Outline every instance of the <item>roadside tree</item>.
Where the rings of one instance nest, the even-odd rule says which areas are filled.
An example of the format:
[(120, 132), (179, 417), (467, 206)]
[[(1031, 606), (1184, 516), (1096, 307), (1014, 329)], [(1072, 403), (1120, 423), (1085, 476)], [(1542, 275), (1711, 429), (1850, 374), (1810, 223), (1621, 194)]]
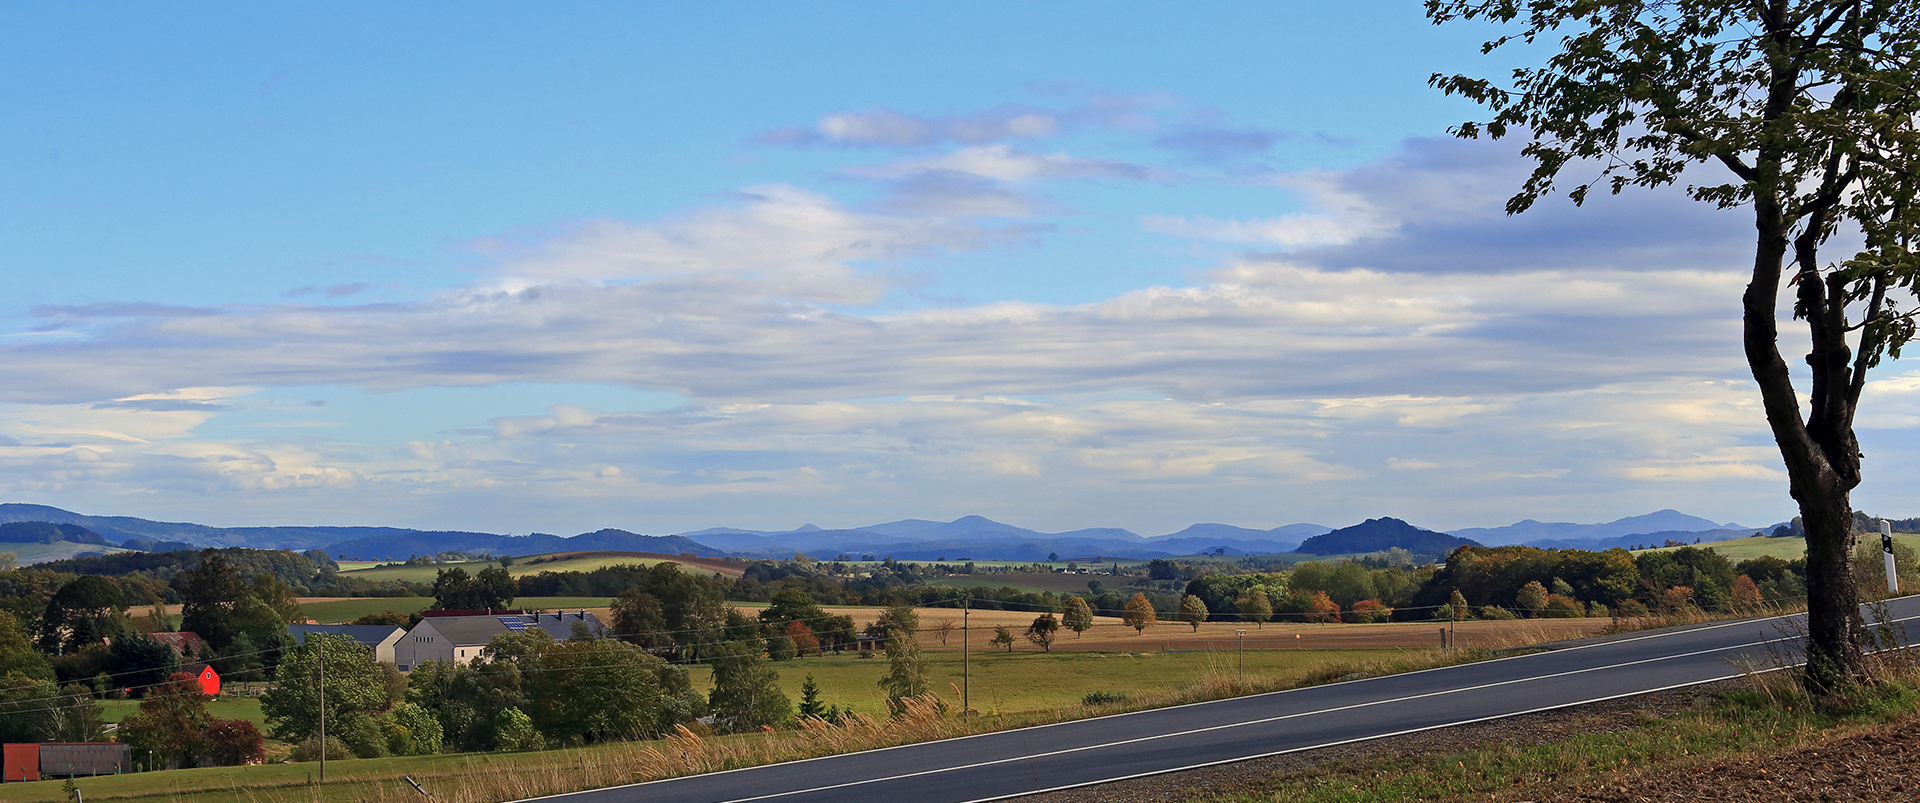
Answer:
[[(1849, 555), (1855, 542), (1850, 493), (1862, 480), (1862, 451), (1853, 428), (1867, 373), (1885, 357), (1896, 357), (1917, 330), (1911, 312), (1901, 310), (1894, 297), (1915, 291), (1920, 257), (1912, 248), (1919, 230), (1920, 96), (1920, 3), (1913, 0), (1772, 0), (1764, 3), (1727, 0), (1543, 0), (1537, 1), (1427, 0), (1432, 21), (1481, 20), (1513, 27), (1482, 49), (1525, 42), (1531, 66), (1512, 70), (1510, 86), (1462, 75), (1433, 75), (1432, 85), (1486, 105), (1492, 116), (1453, 129), (1462, 138), (1523, 132), (1535, 170), (1506, 208), (1517, 214), (1554, 190), (1563, 169), (1594, 178), (1567, 193), (1579, 205), (1595, 183), (1617, 193), (1630, 186), (1657, 187), (1685, 181), (1691, 198), (1723, 208), (1751, 208), (1756, 238), (1743, 305), (1743, 348), (1806, 531), (1808, 604), (1805, 684), (1821, 694), (1863, 678), (1863, 631)], [(1806, 322), (1807, 404), (1803, 404), (1781, 347), (1778, 318), (1783, 288), (1791, 288), (1793, 316)], [(1863, 244), (1849, 259), (1821, 255), (1821, 247), (1836, 242)], [(1714, 163), (1727, 177), (1717, 184), (1695, 163)]]

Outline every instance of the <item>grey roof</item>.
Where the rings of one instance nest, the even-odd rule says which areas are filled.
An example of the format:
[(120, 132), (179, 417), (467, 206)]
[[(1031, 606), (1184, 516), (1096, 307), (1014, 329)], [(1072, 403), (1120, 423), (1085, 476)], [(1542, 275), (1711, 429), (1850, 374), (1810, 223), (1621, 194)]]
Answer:
[(396, 632), (405, 632), (405, 628), (389, 625), (321, 625), (293, 624), (288, 626), (288, 633), (303, 644), (309, 634), (321, 634), (344, 635), (369, 647), (374, 648), (393, 637)]
[(537, 627), (559, 641), (571, 639), (574, 623), (585, 623), (589, 631), (598, 636), (607, 631), (594, 613), (577, 611), (559, 614), (547, 613), (537, 616), (533, 614), (518, 614), (445, 617), (426, 617), (420, 624), (431, 624), (434, 630), (456, 646), (472, 646), (488, 644), (495, 636)]

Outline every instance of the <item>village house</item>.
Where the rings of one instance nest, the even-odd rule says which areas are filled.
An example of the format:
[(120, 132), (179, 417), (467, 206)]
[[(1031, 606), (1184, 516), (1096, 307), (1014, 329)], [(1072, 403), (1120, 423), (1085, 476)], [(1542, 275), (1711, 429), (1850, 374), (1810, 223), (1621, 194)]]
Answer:
[(371, 648), (377, 661), (399, 665), (396, 656), (396, 646), (407, 637), (407, 629), (392, 625), (336, 625), (294, 624), (288, 626), (288, 633), (299, 643), (304, 643), (311, 634), (342, 635)]
[(394, 652), (396, 666), (406, 672), (428, 661), (437, 660), (461, 663), (471, 663), (495, 636), (538, 628), (559, 641), (571, 639), (579, 632), (594, 638), (605, 636), (609, 631), (593, 613), (583, 609), (572, 612), (561, 611), (524, 613), (512, 612), (425, 611), (422, 620), (399, 643)]

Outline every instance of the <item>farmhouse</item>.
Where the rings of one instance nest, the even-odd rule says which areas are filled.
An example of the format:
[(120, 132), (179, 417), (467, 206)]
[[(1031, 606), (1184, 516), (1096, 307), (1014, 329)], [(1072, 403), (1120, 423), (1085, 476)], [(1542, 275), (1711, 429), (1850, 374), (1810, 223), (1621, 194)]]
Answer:
[(492, 613), (472, 615), (435, 615), (440, 614), (467, 614), (460, 611), (438, 612), (430, 610), (395, 648), (395, 663), (400, 670), (408, 671), (431, 659), (470, 664), (495, 636), (537, 628), (562, 641), (575, 637), (578, 632), (596, 638), (606, 635), (607, 629), (594, 614), (583, 609), (576, 612)]
[(397, 645), (407, 638), (407, 630), (393, 625), (329, 625), (295, 624), (288, 626), (288, 632), (298, 643), (304, 643), (311, 634), (343, 635), (372, 649), (377, 661), (399, 665), (396, 654)]

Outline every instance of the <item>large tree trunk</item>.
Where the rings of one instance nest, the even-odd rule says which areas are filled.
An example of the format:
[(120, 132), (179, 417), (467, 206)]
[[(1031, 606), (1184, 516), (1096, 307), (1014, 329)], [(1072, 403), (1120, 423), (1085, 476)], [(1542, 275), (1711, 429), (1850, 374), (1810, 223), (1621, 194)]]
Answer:
[(1790, 227), (1778, 205), (1763, 196), (1755, 205), (1758, 238), (1753, 276), (1743, 300), (1744, 346), (1749, 366), (1760, 388), (1767, 418), (1788, 472), (1792, 494), (1800, 509), (1807, 541), (1808, 625), (1806, 684), (1811, 691), (1824, 694), (1859, 677), (1862, 669), (1862, 627), (1850, 558), (1855, 538), (1849, 492), (1860, 483), (1860, 456), (1851, 423), (1860, 383), (1854, 380), (1853, 352), (1846, 342), (1845, 295), (1842, 286), (1829, 287), (1817, 272), (1803, 268), (1796, 282), (1797, 309), (1809, 323), (1811, 348), (1806, 358), (1812, 373), (1808, 417), (1802, 418), (1799, 398), (1778, 347), (1777, 310), (1780, 279), (1790, 245), (1800, 266), (1817, 265), (1818, 232), (1825, 220), (1818, 212), (1810, 217), (1801, 237), (1790, 243)]

